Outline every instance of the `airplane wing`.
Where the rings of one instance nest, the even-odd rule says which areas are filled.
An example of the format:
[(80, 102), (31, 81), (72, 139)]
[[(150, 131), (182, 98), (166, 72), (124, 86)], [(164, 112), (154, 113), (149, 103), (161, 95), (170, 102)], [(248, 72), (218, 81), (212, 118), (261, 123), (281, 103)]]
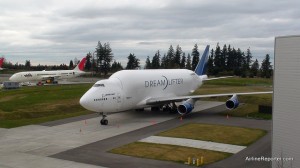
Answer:
[(204, 79), (204, 81), (215, 80), (219, 79), (230, 78), (235, 77), (233, 76), (223, 76), (223, 77), (209, 78)]
[(252, 92), (236, 93), (232, 93), (216, 94), (198, 95), (185, 96), (171, 97), (164, 97), (150, 98), (146, 100), (146, 105), (163, 104), (169, 102), (178, 102), (183, 101), (189, 99), (191, 99), (198, 100), (202, 98), (217, 97), (221, 97), (237, 95), (247, 95), (264, 94), (270, 94), (274, 92), (272, 91), (268, 91), (264, 92)]

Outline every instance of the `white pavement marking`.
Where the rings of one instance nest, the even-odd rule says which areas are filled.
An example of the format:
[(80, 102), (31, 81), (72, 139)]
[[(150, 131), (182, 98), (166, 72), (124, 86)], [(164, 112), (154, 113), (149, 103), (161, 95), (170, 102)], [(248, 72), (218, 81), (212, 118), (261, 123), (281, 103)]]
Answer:
[[(169, 120), (174, 118), (175, 116), (167, 113), (159, 112), (150, 112), (146, 110), (143, 112), (139, 112), (131, 111), (122, 113), (118, 113), (108, 116), (109, 122), (109, 126), (100, 126), (100, 117), (83, 120), (50, 127), (37, 125), (31, 125), (9, 129), (0, 129), (0, 167), (11, 168), (21, 168), (37, 167), (41, 168), (46, 167), (72, 167), (93, 168), (96, 166), (88, 166), (81, 164), (76, 165), (76, 162), (73, 162), (47, 157), (48, 156), (91, 143), (95, 142), (138, 129)], [(214, 107), (223, 103), (217, 102), (203, 102), (199, 101), (198, 103), (197, 111)]]
[(195, 148), (211, 150), (216, 151), (231, 153), (237, 153), (242, 150), (246, 148), (246, 146), (241, 146), (228, 144), (205, 141), (180, 138), (165, 137), (159, 136), (150, 136), (150, 137), (140, 140), (140, 142), (154, 143), (161, 144), (165, 144), (182, 146)]

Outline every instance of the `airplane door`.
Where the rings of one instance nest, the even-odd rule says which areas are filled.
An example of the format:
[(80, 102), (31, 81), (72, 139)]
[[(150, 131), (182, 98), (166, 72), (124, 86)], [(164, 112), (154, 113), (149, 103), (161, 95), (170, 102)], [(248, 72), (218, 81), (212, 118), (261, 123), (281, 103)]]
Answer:
[(118, 104), (121, 103), (121, 94), (119, 93), (117, 93), (117, 102)]
[(118, 92), (116, 97), (117, 99), (117, 112), (121, 107), (122, 101), (121, 96), (120, 92), (119, 94)]

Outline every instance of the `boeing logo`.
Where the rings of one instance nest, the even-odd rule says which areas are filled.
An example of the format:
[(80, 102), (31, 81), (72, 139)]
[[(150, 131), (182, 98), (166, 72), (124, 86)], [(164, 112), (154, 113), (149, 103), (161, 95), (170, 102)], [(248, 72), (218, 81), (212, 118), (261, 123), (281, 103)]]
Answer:
[(168, 77), (162, 76), (162, 79), (152, 80), (145, 81), (145, 88), (152, 87), (163, 87), (163, 90), (165, 90), (168, 86), (173, 85), (178, 85), (183, 84), (183, 80), (182, 78), (168, 79), (166, 78)]

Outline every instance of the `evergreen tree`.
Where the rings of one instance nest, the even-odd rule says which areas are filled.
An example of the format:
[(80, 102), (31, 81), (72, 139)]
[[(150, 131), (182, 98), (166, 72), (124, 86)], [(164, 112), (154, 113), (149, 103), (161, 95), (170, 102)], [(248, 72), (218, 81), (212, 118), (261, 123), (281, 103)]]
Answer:
[(149, 57), (148, 55), (146, 60), (144, 69), (151, 69), (151, 62)]
[(165, 68), (173, 68), (174, 64), (174, 56), (175, 58), (174, 50), (172, 46), (171, 44), (167, 53), (167, 60), (166, 58), (167, 63), (167, 67)]
[(222, 52), (221, 50), (220, 65), (221, 71), (223, 71), (223, 73), (226, 69), (226, 60), (228, 57), (228, 52), (226, 44), (223, 46)]
[(252, 62), (252, 54), (250, 50), (250, 46), (247, 50), (245, 58), (246, 62), (246, 66), (248, 67), (247, 70), (251, 69), (250, 68), (250, 66)]
[(159, 50), (158, 50), (153, 57), (151, 65), (152, 65), (152, 69), (159, 69), (161, 65), (160, 64), (160, 54)]
[(86, 57), (85, 70), (88, 70), (88, 72), (91, 68), (92, 64), (91, 61), (92, 55), (89, 51), (89, 53), (87, 53)]
[(257, 59), (256, 59), (252, 65), (250, 71), (250, 77), (253, 77), (258, 76), (259, 67), (259, 63)]
[(104, 73), (106, 76), (109, 71), (111, 66), (111, 63), (113, 59), (113, 55), (112, 50), (109, 43), (105, 43), (103, 47), (104, 49), (104, 53), (103, 68)]
[(233, 48), (232, 50), (231, 45), (228, 45), (227, 54), (228, 52), (226, 60), (226, 70), (229, 71), (233, 71), (234, 69), (235, 55), (235, 51), (233, 51)]
[(237, 66), (238, 68), (238, 60), (237, 56), (238, 58), (237, 54), (237, 50), (233, 47), (232, 52), (232, 56), (231, 54), (232, 58), (232, 68), (230, 69), (235, 70), (236, 68)]
[(91, 65), (91, 69), (92, 71), (96, 71), (97, 67), (97, 60), (94, 58), (92, 58)]
[(261, 68), (261, 77), (270, 78), (272, 75), (272, 66), (270, 61), (270, 57), (269, 54), (266, 54), (266, 56), (264, 60), (262, 61)]
[(193, 50), (192, 51), (192, 55), (191, 53), (192, 57), (192, 70), (194, 70), (198, 64), (199, 60), (200, 54), (198, 50), (198, 46), (199, 45), (195, 44)]
[(244, 78), (245, 78), (249, 75), (248, 68), (249, 68), (246, 62), (246, 59), (243, 59), (242, 63), (241, 72), (240, 76)]
[(123, 68), (120, 62), (116, 62), (115, 59), (111, 66), (111, 72), (116, 72), (123, 69)]
[(110, 69), (112, 60), (113, 60), (113, 55), (112, 50), (109, 43), (104, 43), (104, 45), (103, 46), (99, 40), (97, 47), (96, 48), (97, 66), (96, 70), (98, 73), (99, 69), (101, 74), (103, 71), (106, 76), (107, 74)]
[(239, 47), (237, 51), (237, 55), (238, 61), (237, 60), (238, 66), (238, 68), (241, 69), (243, 64), (245, 61), (245, 56), (244, 51), (243, 53)]
[(140, 67), (140, 62), (138, 61), (141, 61), (137, 58), (136, 57), (135, 55), (130, 53), (130, 55), (126, 58), (128, 58), (128, 62), (126, 68), (127, 69), (135, 69)]
[[(239, 76), (243, 75), (243, 71), (242, 73), (243, 67), (244, 62), (245, 64), (244, 53), (239, 49), (241, 48), (238, 48), (235, 53), (235, 59), (236, 57), (235, 61), (234, 72), (235, 75)], [(234, 48), (233, 51), (235, 51)]]
[(192, 70), (191, 59), (191, 57), (189, 53), (188, 54), (186, 64), (186, 69)]
[(28, 69), (30, 69), (31, 65), (30, 60), (26, 60), (25, 64), (25, 68)]
[(100, 73), (101, 73), (103, 65), (105, 55), (103, 46), (102, 45), (100, 41), (98, 41), (98, 43), (96, 47), (96, 66), (94, 67), (96, 72), (100, 71)]
[(73, 69), (74, 67), (73, 61), (71, 60), (70, 59), (69, 68), (69, 69)]
[(222, 65), (221, 50), (218, 42), (215, 50), (215, 54), (214, 61), (215, 68), (214, 68), (217, 75), (221, 70)]
[(180, 63), (180, 67), (181, 69), (185, 69), (186, 68), (185, 63), (186, 65), (186, 60), (185, 53), (183, 53), (182, 56)]
[(178, 45), (177, 45), (174, 58), (174, 68), (179, 68), (180, 66), (181, 60), (182, 50), (180, 46)]
[(212, 48), (211, 51), (210, 55), (208, 59), (207, 66), (207, 74), (210, 75), (215, 75), (214, 68), (214, 62), (213, 64), (214, 58), (214, 51)]
[(166, 55), (165, 53), (161, 60), (161, 64), (160, 68), (165, 69), (167, 69), (168, 64), (168, 60)]

